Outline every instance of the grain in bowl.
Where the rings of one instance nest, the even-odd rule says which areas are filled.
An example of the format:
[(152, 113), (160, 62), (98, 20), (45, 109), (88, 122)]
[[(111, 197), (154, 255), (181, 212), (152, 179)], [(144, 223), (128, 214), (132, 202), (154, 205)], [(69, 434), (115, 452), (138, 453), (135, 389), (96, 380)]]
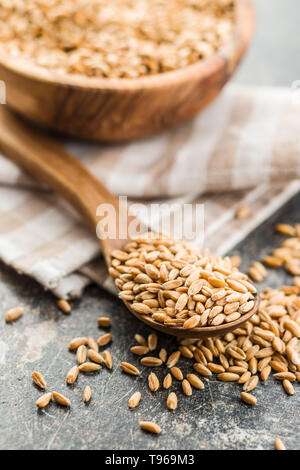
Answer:
[(235, 0), (109, 0), (63, 0), (0, 0), (0, 49), (11, 56), (23, 58), (41, 67), (69, 74), (79, 74), (93, 77), (116, 78), (131, 78), (162, 73), (182, 68), (209, 57), (222, 48), (233, 36)]

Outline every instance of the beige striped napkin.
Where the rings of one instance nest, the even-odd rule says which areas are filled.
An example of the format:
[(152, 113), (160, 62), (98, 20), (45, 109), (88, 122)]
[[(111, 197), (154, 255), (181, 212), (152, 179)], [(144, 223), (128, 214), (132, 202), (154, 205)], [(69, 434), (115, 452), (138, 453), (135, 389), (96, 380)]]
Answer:
[[(299, 104), (295, 103), (289, 89), (244, 87), (230, 84), (214, 103), (194, 119), (177, 128), (147, 139), (122, 145), (103, 145), (65, 140), (61, 142), (72, 153), (115, 193), (151, 202), (151, 198), (167, 201), (175, 211), (178, 205), (189, 202), (203, 203), (205, 211), (205, 246), (223, 255), (300, 189), (300, 143), (299, 139), (300, 123)], [(80, 296), (85, 286), (93, 280), (108, 289), (112, 289), (101, 258), (98, 242), (81, 223), (76, 214), (55, 196), (42, 187), (6, 158), (0, 154), (0, 258), (19, 272), (29, 275), (60, 297), (71, 297)], [(245, 221), (235, 219), (236, 208), (245, 203), (250, 204), (254, 214)]]

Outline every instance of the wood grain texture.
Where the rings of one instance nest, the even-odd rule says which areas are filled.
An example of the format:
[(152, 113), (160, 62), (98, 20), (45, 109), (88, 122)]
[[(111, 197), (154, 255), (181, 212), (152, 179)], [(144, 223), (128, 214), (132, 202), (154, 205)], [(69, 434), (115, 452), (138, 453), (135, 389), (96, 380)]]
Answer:
[(8, 105), (20, 113), (37, 122), (62, 133), (83, 138), (104, 141), (124, 141), (148, 135), (173, 126), (190, 118), (206, 106), (215, 98), (232, 75), (241, 59), (251, 39), (254, 25), (254, 14), (252, 0), (237, 0), (235, 32), (232, 41), (221, 51), (210, 58), (192, 65), (184, 69), (163, 74), (135, 79), (110, 79), (88, 78), (80, 76), (58, 74), (15, 59), (0, 56), (0, 79), (6, 82)]

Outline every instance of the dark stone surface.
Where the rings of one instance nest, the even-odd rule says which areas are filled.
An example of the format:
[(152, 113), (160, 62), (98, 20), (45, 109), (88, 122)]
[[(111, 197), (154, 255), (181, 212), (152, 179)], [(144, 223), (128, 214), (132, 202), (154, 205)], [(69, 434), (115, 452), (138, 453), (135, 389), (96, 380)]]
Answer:
[[(34, 282), (13, 272), (0, 264), (0, 312), (20, 304), (27, 308), (23, 318), (13, 325), (7, 325), (0, 320), (0, 449), (238, 449), (272, 449), (278, 434), (290, 449), (299, 449), (300, 402), (298, 385), (294, 397), (288, 397), (278, 382), (271, 378), (265, 385), (261, 384), (255, 392), (259, 402), (255, 408), (240, 402), (238, 385), (220, 383), (214, 378), (205, 381), (205, 391), (195, 391), (192, 397), (184, 397), (177, 382), (173, 388), (178, 391), (179, 405), (176, 412), (167, 411), (165, 404), (167, 391), (150, 392), (147, 387), (148, 370), (142, 368), (142, 377), (134, 378), (121, 373), (118, 365), (123, 359), (139, 363), (128, 351), (133, 342), (134, 332), (148, 334), (149, 330), (129, 314), (119, 301), (94, 286), (87, 289), (82, 300), (75, 305), (71, 316), (66, 316), (57, 310), (53, 296), (45, 292)], [(270, 0), (257, 3), (259, 18), (257, 35), (247, 60), (240, 70), (236, 80), (247, 83), (289, 85), (292, 80), (299, 78), (298, 29), (294, 27), (299, 9), (298, 0)], [(65, 386), (65, 375), (75, 362), (74, 355), (67, 350), (67, 344), (72, 337), (80, 335), (93, 335), (97, 338), (101, 333), (95, 319), (102, 314), (107, 314), (113, 318), (112, 332), (114, 340), (110, 348), (114, 359), (114, 369), (110, 372), (104, 369), (90, 377), (81, 375), (76, 386), (70, 387)], [(282, 238), (274, 234), (273, 226), (276, 221), (299, 222), (300, 195), (297, 196), (237, 247), (236, 252), (244, 256), (243, 268), (277, 245)], [(67, 395), (72, 401), (71, 411), (51, 404), (45, 411), (37, 411), (34, 404), (41, 393), (32, 383), (31, 374), (34, 369), (41, 371), (47, 380), (49, 391), (54, 389)], [(163, 431), (160, 436), (147, 435), (139, 430), (139, 419), (154, 420), (160, 424)], [(267, 284), (275, 287), (291, 281), (290, 277), (281, 269), (269, 273)], [(142, 391), (142, 400), (137, 410), (129, 411), (127, 406), (128, 398), (136, 390)], [(87, 407), (82, 403), (82, 392), (87, 383), (93, 388), (93, 399)], [(160, 335), (159, 344), (171, 351), (176, 347), (173, 339)], [(182, 368), (186, 371), (190, 370), (189, 362), (183, 359)], [(159, 370), (158, 375), (160, 380), (166, 371)]]
[[(0, 448), (31, 449), (246, 449), (272, 449), (275, 437), (279, 434), (289, 448), (300, 448), (299, 435), (296, 431), (300, 424), (300, 406), (298, 384), (295, 396), (287, 397), (281, 385), (272, 378), (265, 385), (261, 383), (255, 393), (258, 399), (258, 406), (250, 407), (239, 400), (240, 386), (218, 382), (215, 377), (205, 381), (205, 391), (194, 391), (193, 397), (185, 397), (181, 392), (179, 383), (175, 383), (174, 390), (178, 391), (179, 405), (176, 412), (167, 411), (165, 403), (168, 392), (163, 389), (154, 394), (148, 390), (147, 381), (148, 369), (141, 367), (141, 377), (136, 378), (123, 374), (119, 368), (119, 363), (126, 359), (138, 365), (138, 360), (128, 350), (133, 343), (133, 335), (137, 332), (147, 335), (150, 331), (127, 312), (119, 301), (95, 287), (88, 288), (83, 298), (74, 308), (71, 316), (65, 316), (57, 310), (53, 297), (27, 278), (21, 277), (1, 265), (0, 276), (0, 292), (1, 312), (16, 304), (26, 305), (26, 313), (15, 325), (7, 325), (0, 321), (0, 414), (1, 418), (0, 437)], [(114, 367), (111, 372), (104, 369), (91, 377), (80, 375), (77, 385), (71, 387), (65, 386), (65, 374), (75, 363), (74, 354), (67, 351), (67, 344), (74, 336), (93, 335), (97, 338), (101, 333), (95, 319), (102, 314), (107, 314), (113, 318), (112, 332), (114, 340), (110, 348), (114, 361)], [(281, 236), (274, 233), (273, 227), (276, 221), (294, 222), (299, 221), (299, 194), (237, 247), (235, 252), (243, 255), (245, 269), (256, 259), (280, 243)], [(52, 404), (44, 411), (37, 411), (34, 404), (41, 393), (31, 382), (31, 373), (35, 369), (43, 373), (51, 390), (62, 392), (72, 400), (71, 411)], [(139, 419), (157, 421), (164, 430), (160, 436), (147, 435), (139, 430)], [(291, 281), (291, 277), (281, 270), (271, 270), (266, 285), (278, 286)], [(127, 404), (129, 396), (136, 390), (142, 391), (142, 400), (137, 410), (129, 411)], [(90, 384), (93, 390), (91, 405), (85, 406), (82, 401), (82, 392), (86, 384)], [(159, 343), (170, 351), (176, 348), (176, 341), (160, 334)], [(181, 366), (186, 373), (191, 369), (190, 361), (184, 359)], [(156, 372), (161, 380), (166, 372), (164, 367)]]

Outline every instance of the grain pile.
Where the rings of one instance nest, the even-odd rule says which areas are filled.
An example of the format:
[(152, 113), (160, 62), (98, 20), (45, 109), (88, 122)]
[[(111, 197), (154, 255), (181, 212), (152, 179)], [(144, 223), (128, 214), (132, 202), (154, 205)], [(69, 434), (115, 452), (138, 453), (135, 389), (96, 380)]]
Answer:
[[(135, 378), (135, 386), (141, 386), (141, 379), (147, 382), (149, 389), (153, 395), (165, 400), (165, 405), (171, 414), (181, 408), (181, 402), (195, 393), (201, 393), (214, 373), (221, 382), (234, 382), (241, 386), (240, 401), (250, 406), (260, 405), (255, 391), (261, 383), (265, 384), (272, 376), (280, 383), (285, 393), (290, 396), (295, 395), (295, 383), (300, 383), (300, 287), (299, 276), (294, 276), (294, 285), (283, 286), (278, 289), (267, 288), (262, 292), (258, 311), (246, 323), (223, 336), (203, 339), (177, 337), (177, 348), (169, 351), (159, 345), (158, 336), (153, 332), (146, 338), (137, 332), (127, 358), (120, 363), (121, 372)], [(135, 276), (149, 276), (155, 272), (148, 264), (155, 266), (160, 277), (162, 265), (166, 267), (165, 274), (169, 276), (172, 271), (175, 280), (184, 275), (180, 272), (193, 261), (195, 265), (206, 257), (205, 263), (196, 266), (197, 275), (206, 271), (208, 262), (214, 267), (225, 262), (226, 267), (222, 266), (225, 282), (234, 273), (238, 273), (239, 279), (234, 281), (247, 286), (249, 281), (233, 266), (239, 265), (239, 259), (223, 260), (207, 254), (200, 255), (197, 251), (180, 244), (180, 248), (167, 237), (159, 238), (152, 236), (150, 240), (138, 239), (129, 243), (125, 251), (115, 253), (112, 273), (121, 292), (132, 291), (129, 301), (136, 302), (136, 295), (146, 292), (151, 294), (146, 300), (145, 305), (155, 305), (159, 298), (156, 289), (152, 292), (140, 286), (149, 286), (149, 279), (142, 278), (145, 283), (136, 282)], [(80, 373), (94, 373), (99, 371), (103, 365), (112, 369), (112, 356), (108, 350), (98, 351), (112, 341), (113, 337), (109, 332), (101, 335), (97, 341), (92, 337), (79, 336), (69, 342), (68, 349), (76, 355), (77, 364), (72, 367), (66, 375), (66, 383), (71, 386), (77, 381)], [(272, 256), (282, 260), (281, 266), (287, 263), (297, 264), (299, 257), (299, 224), (294, 227), (281, 224), (277, 230), (290, 237), (282, 243), (281, 247), (273, 251)], [(34, 371), (31, 379), (43, 393), (36, 402), (37, 408), (45, 408), (53, 401), (61, 406), (70, 407), (72, 402), (59, 392), (46, 392), (47, 387), (46, 380), (40, 372)], [(143, 405), (144, 395), (137, 389), (128, 400), (129, 413)], [(176, 318), (176, 304), (182, 293), (186, 293), (196, 280), (192, 278), (192, 282), (186, 286), (186, 281), (176, 288), (174, 292), (179, 292), (179, 297), (173, 297), (167, 308), (173, 308)], [(155, 434), (160, 434), (162, 430), (155, 421), (140, 421), (139, 425), (142, 430)], [(81, 399), (87, 404), (92, 398), (91, 386), (86, 385)], [(97, 323), (100, 328), (110, 327), (111, 321), (109, 317), (99, 317)], [(273, 444), (277, 450), (285, 450), (285, 446), (278, 436)], [(211, 285), (211, 289), (232, 290), (232, 286), (217, 286)], [(162, 279), (156, 275), (155, 284), (163, 285), (159, 281), (169, 282), (168, 278)], [(210, 277), (204, 277), (204, 283), (200, 288), (207, 287)], [(238, 290), (223, 297), (237, 294), (245, 295)], [(187, 257), (185, 265), (175, 264)], [(231, 262), (231, 274), (224, 273), (228, 267)], [(227, 300), (222, 307), (232, 303)], [(185, 291), (181, 291), (182, 286), (188, 287)], [(292, 275), (296, 271), (288, 269)], [(186, 279), (193, 274), (187, 273)], [(196, 312), (189, 317), (196, 317)], [(169, 266), (175, 261), (174, 266)]]
[(255, 261), (249, 269), (248, 274), (253, 281), (257, 282), (262, 282), (267, 276), (267, 271), (264, 265), (270, 268), (279, 268), (284, 267), (288, 273), (294, 276), (293, 282), (295, 286), (300, 288), (300, 224), (291, 225), (284, 223), (280, 223), (275, 226), (275, 230), (280, 234), (289, 237), (281, 243), (279, 247), (275, 248), (271, 253), (266, 255), (262, 258), (261, 262)]
[(123, 250), (115, 250), (112, 254), (112, 266), (109, 272), (114, 279), (121, 299), (129, 303), (131, 309), (139, 315), (150, 317), (153, 321), (171, 327), (182, 327), (186, 329), (208, 326), (218, 326), (224, 323), (229, 323), (237, 320), (255, 307), (256, 289), (248, 280), (248, 276), (242, 273), (232, 265), (230, 258), (224, 258), (204, 252), (185, 243), (159, 234), (150, 233), (142, 237), (136, 238), (128, 243)]
[(294, 280), (294, 284), (300, 286), (300, 279), (296, 277), (300, 275), (300, 224), (295, 224), (295, 226), (287, 224), (277, 224), (275, 228), (280, 234), (285, 235), (289, 237), (281, 243), (280, 247), (273, 250), (272, 255), (266, 256), (263, 260), (268, 266), (276, 268), (283, 266), (289, 274), (295, 276)]
[(116, 78), (132, 78), (180, 69), (212, 55), (230, 41), (233, 34), (234, 16), (234, 0), (109, 0), (63, 0), (0, 0), (0, 48), (14, 57), (24, 58), (42, 67), (64, 73), (77, 74), (93, 77)]
[[(258, 312), (246, 323), (241, 327), (219, 338), (209, 338), (202, 340), (189, 338), (183, 339), (178, 338), (178, 349), (161, 360), (161, 349), (156, 356), (154, 352), (151, 361), (147, 362), (147, 350), (143, 351), (144, 357), (140, 359), (140, 363), (149, 367), (165, 367), (167, 372), (161, 384), (155, 372), (151, 372), (148, 378), (148, 387), (154, 393), (161, 388), (169, 390), (165, 406), (171, 410), (176, 410), (179, 399), (171, 389), (174, 379), (181, 382), (183, 393), (187, 396), (192, 395), (193, 389), (202, 391), (205, 387), (203, 380), (217, 373), (217, 379), (226, 382), (236, 382), (242, 386), (241, 399), (249, 405), (257, 405), (257, 398), (251, 393), (261, 382), (265, 384), (273, 371), (275, 379), (282, 383), (283, 388), (288, 395), (294, 395), (293, 382), (300, 381), (300, 296), (284, 285), (279, 291), (269, 288), (263, 292)], [(194, 371), (184, 375), (179, 365), (182, 358), (191, 359)], [(145, 338), (138, 334), (135, 338), (138, 344), (149, 345)], [(136, 366), (127, 362), (127, 368), (124, 372), (130, 373), (131, 368), (135, 368), (138, 376), (140, 372)], [(137, 356), (141, 356), (133, 346), (130, 351)]]
[[(159, 345), (158, 336), (151, 332), (147, 338), (138, 333), (134, 337), (134, 345), (130, 346), (129, 358), (120, 364), (121, 372), (137, 378), (134, 385), (141, 386), (140, 380), (147, 381), (149, 390), (160, 399), (164, 399), (166, 408), (172, 413), (181, 407), (182, 400), (203, 390), (214, 373), (219, 381), (234, 382), (241, 386), (240, 400), (250, 406), (258, 405), (258, 399), (253, 393), (260, 383), (266, 383), (272, 375), (281, 384), (286, 394), (291, 395), (295, 394), (294, 383), (300, 381), (300, 305), (299, 286), (284, 286), (279, 289), (266, 288), (262, 294), (258, 312), (245, 324), (222, 337), (205, 339), (177, 338), (177, 349), (169, 351)], [(75, 354), (77, 362), (66, 375), (66, 383), (71, 386), (77, 381), (80, 373), (94, 373), (99, 371), (102, 365), (112, 369), (112, 357), (108, 350), (100, 352), (103, 337), (109, 335), (109, 343), (112, 339), (111, 333), (107, 333), (96, 340), (92, 337), (78, 336), (69, 342), (68, 349)], [(45, 408), (53, 401), (60, 406), (71, 407), (71, 401), (59, 392), (45, 392), (47, 387), (46, 381), (40, 372), (33, 371), (32, 378), (37, 387), (45, 393), (36, 402), (37, 408)], [(129, 399), (128, 406), (131, 411), (142, 405), (145, 395), (137, 389)], [(142, 430), (154, 434), (160, 434), (162, 430), (156, 421), (140, 421), (139, 425)], [(86, 404), (91, 400), (92, 390), (88, 384), (84, 390), (82, 399)], [(109, 317), (100, 317), (97, 321), (98, 325), (109, 327), (111, 323)], [(280, 439), (276, 437), (275, 448), (282, 451), (285, 447)], [(180, 383), (181, 393), (177, 391)]]

